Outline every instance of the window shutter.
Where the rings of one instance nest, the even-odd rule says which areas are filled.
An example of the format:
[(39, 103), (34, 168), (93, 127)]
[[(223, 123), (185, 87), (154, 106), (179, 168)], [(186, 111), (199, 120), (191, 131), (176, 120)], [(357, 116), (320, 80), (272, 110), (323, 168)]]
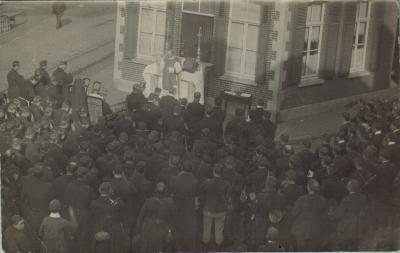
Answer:
[(292, 42), (290, 46), (289, 58), (288, 62), (289, 66), (288, 71), (288, 85), (292, 85), (296, 84), (301, 81), (302, 61), (302, 57), (304, 49), (305, 29), (306, 25), (307, 11), (307, 3), (296, 2), (298, 3), (293, 3), (293, 17), (292, 38)]
[(367, 71), (373, 72), (377, 71), (379, 66), (378, 61), (379, 63), (379, 49), (380, 39), (382, 35), (382, 28), (384, 11), (385, 5), (384, 7), (385, 2), (373, 2), (369, 5), (371, 6), (370, 15), (367, 44), (366, 53), (366, 58), (365, 67)]
[(258, 46), (257, 52), (256, 73), (256, 82), (261, 85), (266, 83), (266, 71), (267, 63), (266, 65), (267, 55), (271, 52), (268, 52), (268, 40), (270, 40), (271, 28), (271, 4), (262, 3), (262, 13), (260, 23), (259, 31)]
[(325, 4), (325, 8), (324, 25), (322, 29), (322, 36), (320, 56), (320, 61), (319, 74), (322, 78), (327, 79), (333, 79), (335, 72), (335, 68), (337, 49), (339, 33), (340, 22), (341, 10), (342, 5), (341, 2), (330, 2)]
[(340, 54), (340, 64), (338, 74), (340, 76), (345, 76), (349, 74), (351, 65), (352, 49), (353, 38), (355, 26), (355, 22), (357, 6), (357, 2), (344, 2), (344, 10), (343, 21), (344, 19), (342, 38), (342, 45)]
[(215, 24), (214, 57), (213, 61), (214, 65), (215, 73), (216, 76), (222, 76), (225, 72), (225, 64), (227, 45), (227, 36), (229, 17), (229, 3), (226, 1), (220, 1), (217, 9), (217, 13), (215, 17)]
[(140, 2), (128, 2), (127, 5), (127, 14), (125, 30), (125, 52), (124, 57), (127, 58), (131, 59), (136, 57), (138, 33), (139, 33), (139, 29), (138, 25), (139, 21), (139, 11), (140, 5), (139, 7)]

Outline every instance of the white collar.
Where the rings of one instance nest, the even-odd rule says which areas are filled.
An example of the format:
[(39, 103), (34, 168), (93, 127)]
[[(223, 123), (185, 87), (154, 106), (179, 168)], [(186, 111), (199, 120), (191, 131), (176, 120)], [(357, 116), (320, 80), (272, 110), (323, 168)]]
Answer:
[(49, 217), (54, 218), (60, 218), (61, 217), (59, 213), (57, 213), (51, 212), (49, 216)]

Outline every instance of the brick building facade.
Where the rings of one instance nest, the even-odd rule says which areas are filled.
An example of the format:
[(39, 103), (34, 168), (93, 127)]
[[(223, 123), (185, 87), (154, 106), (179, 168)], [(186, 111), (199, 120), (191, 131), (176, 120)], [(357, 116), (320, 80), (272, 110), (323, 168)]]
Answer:
[(212, 2), (199, 0), (183, 2), (178, 0), (169, 2), (146, 1), (118, 2), (115, 56), (114, 81), (117, 88), (129, 91), (133, 81), (143, 81), (142, 73), (145, 67), (153, 61), (156, 54), (162, 55), (166, 47), (172, 47), (177, 55), (184, 57), (196, 57), (198, 27), (202, 26), (201, 53), (201, 60), (212, 64), (206, 73), (205, 82), (205, 97), (208, 102), (225, 90), (238, 91), (252, 94), (254, 103), (260, 99), (264, 100), (268, 108), (278, 118), (284, 119), (286, 112), (303, 106), (388, 88), (390, 84), (390, 74), (392, 69), (398, 11), (395, 1), (302, 1), (266, 1), (246, 0), (216, 1)]

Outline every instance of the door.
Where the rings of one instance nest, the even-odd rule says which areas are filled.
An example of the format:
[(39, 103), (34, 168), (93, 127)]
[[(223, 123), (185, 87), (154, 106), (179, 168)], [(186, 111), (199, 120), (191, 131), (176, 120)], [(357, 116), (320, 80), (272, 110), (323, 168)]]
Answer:
[(198, 36), (199, 28), (202, 28), (201, 36), (200, 55), (200, 60), (206, 62), (210, 62), (211, 60), (212, 39), (213, 29), (213, 17), (206, 16), (186, 13), (182, 13), (182, 24), (181, 43), (181, 47), (180, 56), (186, 57), (190, 57), (197, 58)]

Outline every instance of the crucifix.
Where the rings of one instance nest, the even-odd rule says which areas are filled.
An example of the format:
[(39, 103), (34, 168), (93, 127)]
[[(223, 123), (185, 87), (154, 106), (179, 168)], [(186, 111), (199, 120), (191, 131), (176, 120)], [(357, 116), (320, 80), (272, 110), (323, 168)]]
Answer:
[(198, 38), (197, 54), (196, 61), (198, 63), (200, 63), (200, 56), (201, 52), (200, 50), (202, 31), (202, 26), (200, 26), (198, 32), (197, 36)]

